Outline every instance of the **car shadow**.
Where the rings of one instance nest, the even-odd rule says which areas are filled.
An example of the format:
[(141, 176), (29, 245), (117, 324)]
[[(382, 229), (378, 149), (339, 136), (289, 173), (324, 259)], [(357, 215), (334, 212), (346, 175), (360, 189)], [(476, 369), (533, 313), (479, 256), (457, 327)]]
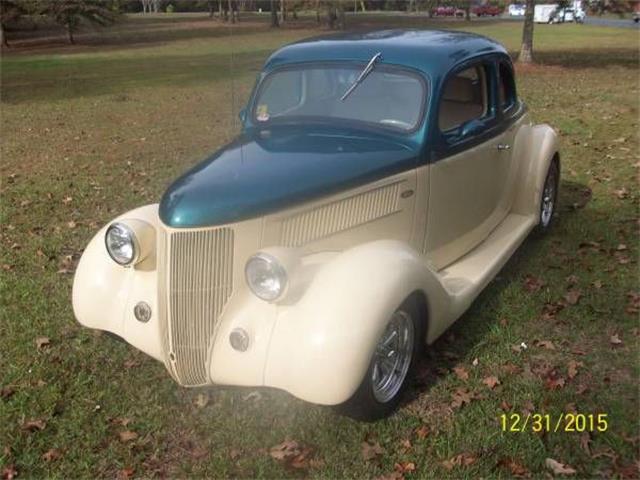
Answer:
[[(500, 321), (500, 317), (490, 313), (499, 309), (503, 291), (515, 282), (521, 282), (526, 273), (530, 271), (532, 263), (543, 256), (548, 255), (548, 249), (552, 242), (562, 241), (562, 222), (566, 222), (571, 217), (577, 215), (584, 219), (583, 223), (588, 226), (592, 223), (586, 218), (594, 215), (583, 209), (592, 199), (592, 190), (585, 185), (572, 181), (562, 180), (560, 187), (560, 197), (554, 225), (548, 236), (532, 232), (492, 281), (475, 300), (467, 312), (460, 317), (436, 342), (426, 348), (426, 352), (420, 359), (417, 365), (413, 388), (409, 389), (402, 402), (402, 406), (414, 410), (419, 410), (423, 407), (419, 404), (433, 387), (453, 373), (453, 368), (462, 363), (471, 363), (470, 352), (479, 345), (487, 341), (487, 337)], [(521, 294), (526, 295), (524, 288)]]

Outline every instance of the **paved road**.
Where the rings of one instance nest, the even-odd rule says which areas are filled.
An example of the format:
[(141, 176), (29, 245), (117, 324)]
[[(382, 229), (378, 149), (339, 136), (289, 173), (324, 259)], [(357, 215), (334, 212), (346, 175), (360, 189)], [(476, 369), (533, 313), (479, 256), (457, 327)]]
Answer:
[(602, 18), (589, 16), (585, 18), (585, 24), (600, 26), (612, 27), (625, 28), (640, 28), (640, 23), (636, 23), (629, 19), (620, 19)]

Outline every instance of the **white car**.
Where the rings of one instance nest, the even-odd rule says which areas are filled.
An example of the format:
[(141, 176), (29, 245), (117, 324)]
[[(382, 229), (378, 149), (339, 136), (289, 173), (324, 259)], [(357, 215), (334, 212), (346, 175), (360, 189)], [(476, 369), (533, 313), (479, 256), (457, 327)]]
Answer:
[(525, 5), (521, 4), (510, 4), (508, 8), (508, 12), (509, 16), (524, 16), (526, 12), (526, 8)]

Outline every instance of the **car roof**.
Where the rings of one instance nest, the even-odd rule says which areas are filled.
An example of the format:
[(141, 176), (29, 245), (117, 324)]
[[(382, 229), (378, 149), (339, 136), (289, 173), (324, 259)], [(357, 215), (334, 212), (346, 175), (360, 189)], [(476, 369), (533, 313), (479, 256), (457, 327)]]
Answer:
[(373, 31), (362, 33), (346, 33), (321, 36), (303, 40), (284, 46), (271, 55), (265, 64), (264, 70), (268, 71), (274, 68), (290, 64), (305, 62), (354, 61), (367, 63), (378, 51), (382, 53), (382, 63), (404, 66), (420, 70), (433, 77), (444, 75), (457, 64), (482, 54), (497, 53), (507, 54), (505, 48), (495, 40), (479, 35), (467, 32), (443, 30), (416, 30), (395, 29)]

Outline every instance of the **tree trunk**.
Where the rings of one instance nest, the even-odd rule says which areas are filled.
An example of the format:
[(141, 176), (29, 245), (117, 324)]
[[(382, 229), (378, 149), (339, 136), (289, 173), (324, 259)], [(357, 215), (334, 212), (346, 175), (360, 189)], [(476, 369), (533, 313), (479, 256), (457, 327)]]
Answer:
[(321, 23), (320, 18), (321, 18), (320, 11), (320, 0), (316, 0), (315, 3), (316, 19), (316, 23), (319, 24)]
[(465, 19), (466, 21), (470, 21), (471, 20), (470, 13), (470, 8), (471, 8), (469, 4), (468, 3), (465, 7)]
[(526, 0), (526, 6), (525, 19), (523, 28), (522, 43), (520, 53), (517, 61), (524, 64), (529, 64), (533, 62), (533, 44), (534, 22), (534, 18), (535, 0)]
[(280, 0), (280, 21), (281, 23), (285, 23), (286, 19), (286, 8), (285, 1), (287, 0)]
[(75, 40), (73, 34), (73, 28), (70, 22), (66, 23), (68, 39), (70, 44), (75, 44)]
[(9, 46), (8, 40), (6, 34), (4, 26), (0, 22), (0, 36), (2, 40), (2, 45), (3, 45), (8, 48)]
[(336, 9), (337, 9), (338, 30), (345, 30), (346, 26), (345, 12), (344, 7), (342, 1), (338, 0)]
[(228, 0), (228, 6), (230, 17), (231, 23), (235, 23), (236, 21), (234, 9), (233, 0)]
[(214, 16), (214, 4), (213, 0), (208, 0), (208, 3), (207, 1), (208, 6), (209, 18), (213, 18)]
[(271, 23), (271, 27), (274, 28), (279, 28), (278, 12), (277, 12), (275, 0), (270, 0), (270, 5)]

